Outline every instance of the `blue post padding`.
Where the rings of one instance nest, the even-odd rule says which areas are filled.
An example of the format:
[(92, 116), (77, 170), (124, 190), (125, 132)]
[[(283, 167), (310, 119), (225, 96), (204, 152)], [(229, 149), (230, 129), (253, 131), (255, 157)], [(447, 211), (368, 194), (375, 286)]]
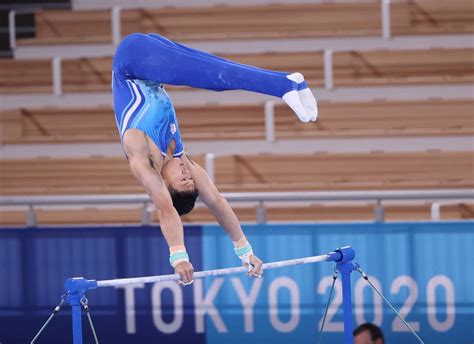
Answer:
[(350, 276), (351, 272), (355, 270), (355, 266), (352, 262), (355, 256), (355, 252), (350, 246), (347, 246), (336, 249), (338, 250), (335, 251), (340, 253), (341, 259), (337, 261), (337, 270), (341, 273), (342, 277), (343, 301), (343, 308), (344, 330), (344, 344), (353, 344), (353, 317), (351, 295), (351, 287)]
[[(345, 246), (337, 249), (336, 248), (336, 252), (338, 252), (342, 255), (342, 259), (337, 261), (339, 263), (349, 262), (353, 260), (355, 257), (355, 251), (349, 246)], [(353, 271), (353, 270), (354, 269), (350, 270)]]
[(352, 261), (355, 257), (355, 251), (349, 246), (342, 246), (344, 247), (337, 248), (335, 251), (328, 253), (329, 258), (328, 261), (334, 261), (340, 263), (348, 261)]
[(341, 252), (338, 252), (337, 250), (335, 251), (329, 252), (328, 255), (329, 256), (328, 261), (333, 261), (337, 262), (342, 260), (343, 257)]
[(66, 280), (65, 285), (65, 290), (70, 294), (72, 294), (79, 291), (83, 293), (88, 290), (97, 288), (97, 282), (94, 280), (88, 280), (82, 277), (77, 277), (75, 278), (70, 278)]

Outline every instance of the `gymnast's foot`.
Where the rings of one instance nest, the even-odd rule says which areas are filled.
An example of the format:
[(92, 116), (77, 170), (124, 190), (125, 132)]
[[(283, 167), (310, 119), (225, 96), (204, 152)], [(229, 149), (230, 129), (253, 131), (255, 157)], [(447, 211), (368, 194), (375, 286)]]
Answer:
[(310, 121), (310, 117), (306, 110), (305, 109), (301, 101), (297, 90), (293, 90), (284, 94), (282, 98), (287, 104), (295, 113), (298, 117), (301, 122), (305, 122), (306, 123)]
[(304, 76), (300, 73), (294, 73), (286, 77), (290, 80), (297, 83), (299, 88), (297, 92), (293, 91), (288, 92), (282, 97), (285, 101), (293, 110), (297, 115), (302, 122), (316, 121), (318, 116), (317, 102), (314, 96), (311, 91), (307, 85), (304, 81)]

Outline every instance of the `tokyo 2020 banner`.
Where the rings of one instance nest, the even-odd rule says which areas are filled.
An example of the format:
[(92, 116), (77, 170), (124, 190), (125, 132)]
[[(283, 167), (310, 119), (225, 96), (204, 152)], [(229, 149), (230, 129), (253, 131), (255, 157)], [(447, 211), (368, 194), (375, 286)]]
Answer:
[[(192, 286), (181, 288), (174, 282), (169, 282), (92, 290), (88, 293), (89, 307), (101, 343), (181, 343), (185, 340), (195, 343), (287, 343), (293, 340), (302, 343), (316, 343), (320, 325), (332, 285), (334, 263), (324, 262), (266, 271), (262, 280), (233, 275), (196, 280)], [(356, 259), (371, 281), (395, 306), (426, 343), (472, 343), (474, 339), (474, 278), (470, 266), (474, 260), (474, 222), (461, 222), (376, 224), (372, 223), (256, 225), (243, 227), (257, 255), (266, 262), (323, 254), (343, 245), (351, 245), (356, 251)], [(0, 344), (30, 342), (61, 297), (64, 280), (72, 276), (83, 276), (90, 279), (103, 279), (168, 274), (172, 272), (168, 262), (168, 249), (158, 227), (131, 227), (121, 228), (100, 227), (86, 228), (0, 229)], [(351, 275), (354, 319), (355, 325), (371, 321), (383, 328), (387, 343), (416, 343), (416, 340), (357, 272)], [(185, 228), (186, 244), (195, 270), (206, 270), (239, 265), (230, 241), (218, 226), (194, 226)], [(338, 280), (330, 303), (322, 343), (343, 342), (342, 301), (342, 288)], [(71, 341), (70, 310), (65, 306), (54, 319), (36, 343), (67, 343)], [(94, 342), (88, 324), (83, 322), (85, 342)]]

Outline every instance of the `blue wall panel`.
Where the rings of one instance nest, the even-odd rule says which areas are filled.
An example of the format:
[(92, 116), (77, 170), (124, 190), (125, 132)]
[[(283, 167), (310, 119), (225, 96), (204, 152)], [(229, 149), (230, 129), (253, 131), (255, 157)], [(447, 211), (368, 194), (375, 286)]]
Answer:
[[(95, 279), (105, 279), (173, 273), (168, 261), (168, 247), (158, 227), (133, 227), (121, 228), (99, 227), (92, 228), (0, 229), (0, 268), (2, 273), (0, 287), (0, 344), (13, 344), (30, 342), (36, 332), (49, 315), (63, 293), (63, 284), (66, 279), (73, 276), (82, 276)], [(194, 313), (191, 308), (185, 312), (183, 324), (172, 338), (157, 330), (152, 319), (151, 298), (151, 286), (134, 289), (135, 305), (135, 333), (127, 333), (127, 322), (124, 288), (104, 288), (95, 290), (87, 295), (98, 334), (104, 343), (152, 343), (165, 339), (167, 343), (181, 343), (192, 331), (188, 327), (194, 324)], [(70, 312), (67, 305), (63, 309), (40, 338), (39, 343), (68, 343), (71, 337)], [(187, 227), (186, 232), (186, 243), (196, 269), (201, 269), (201, 227)], [(162, 317), (167, 322), (175, 316), (169, 305), (172, 300), (165, 290), (162, 294), (164, 309)], [(192, 289), (183, 289), (183, 300), (192, 308)], [(85, 342), (93, 342), (88, 324), (84, 323)], [(192, 334), (193, 343), (204, 342), (204, 335)]]
[[(407, 320), (419, 327), (421, 336), (429, 343), (473, 342), (474, 338), (472, 323), (474, 311), (474, 292), (470, 286), (474, 285), (474, 277), (468, 263), (474, 261), (474, 226), (472, 222), (456, 223), (440, 223), (348, 224), (244, 226), (256, 254), (266, 261), (281, 260), (324, 253), (342, 245), (351, 244), (357, 251), (356, 260), (399, 310), (407, 302)], [(209, 318), (207, 325), (208, 343), (240, 343), (249, 339), (258, 343), (272, 337), (272, 344), (283, 343), (293, 340), (305, 343), (316, 343), (318, 334), (318, 326), (328, 298), (333, 263), (321, 263), (316, 265), (301, 266), (266, 272), (253, 311), (253, 326), (245, 331), (245, 318), (235, 285), (235, 277), (226, 277), (215, 300), (226, 331)], [(356, 324), (367, 321), (380, 323), (389, 343), (416, 342), (398, 323), (389, 308), (374, 301), (373, 293), (358, 273), (352, 273), (353, 301), (360, 305), (354, 317)], [(204, 226), (204, 265), (206, 269), (236, 264), (228, 239), (216, 226)], [(329, 331), (324, 334), (324, 343), (342, 343), (342, 312), (339, 306), (338, 311), (325, 326)], [(282, 285), (278, 295), (278, 316), (280, 321), (271, 320), (271, 309), (268, 291)], [(285, 328), (284, 323), (290, 321), (289, 289), (299, 295), (300, 303), (297, 313), (293, 308), (293, 315), (299, 319)], [(254, 282), (240, 276), (241, 283), (245, 286), (245, 293), (249, 294)], [(454, 304), (447, 306), (447, 294), (454, 295)], [(206, 282), (209, 289), (214, 282), (210, 280)], [(409, 301), (410, 296), (414, 298), (413, 305)], [(454, 314), (447, 316), (453, 310)]]
[[(284, 268), (266, 272), (263, 280), (251, 279), (244, 276), (228, 276), (196, 281), (192, 287), (180, 288), (174, 282), (127, 288), (104, 288), (87, 293), (101, 343), (181, 343), (185, 341), (195, 343), (261, 343), (271, 339), (272, 344), (285, 343), (292, 340), (302, 343), (315, 343), (318, 335), (318, 325), (328, 298), (334, 263), (324, 263)], [(420, 328), (420, 333), (427, 343), (472, 343), (474, 339), (473, 317), (474, 313), (474, 279), (470, 265), (474, 258), (474, 222), (367, 224), (299, 224), (243, 226), (256, 252), (265, 261), (283, 260), (325, 253), (348, 243), (356, 249), (356, 259), (397, 308), (407, 307), (407, 320)], [(65, 278), (73, 276), (101, 279), (166, 274), (173, 272), (168, 262), (168, 249), (158, 227), (0, 229), (0, 344), (13, 344), (29, 342), (59, 300)], [(195, 270), (235, 266), (240, 263), (233, 253), (232, 243), (218, 226), (186, 227), (186, 244)], [(415, 342), (414, 338), (394, 321), (395, 317), (387, 307), (381, 305), (357, 273), (353, 273), (352, 288), (355, 311), (354, 322), (373, 321), (380, 323), (390, 343)], [(66, 305), (37, 343), (68, 343), (71, 337), (69, 309)], [(338, 303), (341, 291), (337, 288), (331, 305), (336, 311), (328, 320), (323, 343), (342, 343), (342, 313)], [(86, 321), (84, 325), (85, 342), (93, 342)], [(255, 300), (255, 304), (244, 311), (244, 298)]]
[(22, 306), (22, 290), (18, 287), (22, 285), (22, 272), (23, 260), (21, 256), (21, 243), (16, 233), (12, 232), (13, 233), (5, 233), (5, 234), (0, 241), (0, 293), (3, 297), (0, 300), (0, 307), (14, 311)]

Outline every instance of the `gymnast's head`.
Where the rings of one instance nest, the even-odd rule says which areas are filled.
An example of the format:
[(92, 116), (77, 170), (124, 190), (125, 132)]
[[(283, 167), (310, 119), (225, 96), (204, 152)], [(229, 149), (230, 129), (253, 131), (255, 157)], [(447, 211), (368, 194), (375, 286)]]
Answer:
[(377, 326), (373, 324), (369, 323), (364, 323), (359, 326), (355, 329), (353, 333), (354, 337), (354, 344), (384, 344), (384, 338), (382, 330)]
[(194, 208), (196, 200), (199, 194), (194, 181), (188, 168), (186, 163), (179, 158), (173, 158), (165, 162), (161, 174), (167, 186), (171, 196), (173, 204), (179, 215), (184, 215), (190, 212)]

